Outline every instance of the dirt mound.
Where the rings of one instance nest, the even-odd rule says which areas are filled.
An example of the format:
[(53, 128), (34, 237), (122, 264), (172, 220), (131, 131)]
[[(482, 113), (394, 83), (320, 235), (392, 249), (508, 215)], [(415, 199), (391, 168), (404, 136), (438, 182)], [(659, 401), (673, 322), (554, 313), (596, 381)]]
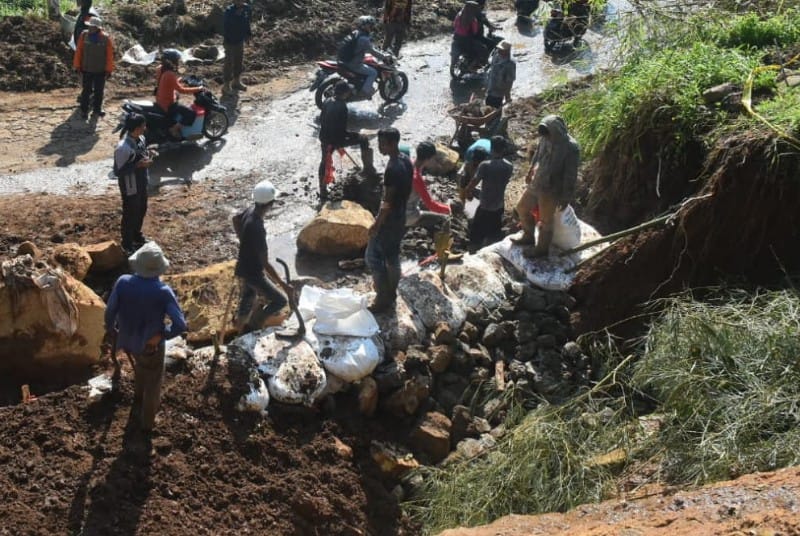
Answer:
[(705, 168), (712, 171), (697, 200), (687, 203), (671, 226), (628, 237), (613, 245), (581, 268), (571, 290), (578, 303), (578, 311), (573, 318), (576, 331), (581, 333), (615, 325), (616, 332), (625, 333), (624, 326), (646, 311), (641, 304), (687, 288), (714, 285), (725, 281), (761, 285), (769, 285), (800, 269), (800, 212), (797, 208), (800, 197), (800, 184), (795, 178), (800, 159), (796, 152), (788, 151), (779, 140), (753, 133), (720, 141), (707, 160)]
[[(211, 369), (186, 365), (175, 375), (168, 373), (156, 432), (152, 438), (144, 437), (129, 417), (133, 394), (130, 376), (125, 377), (120, 394), (87, 400), (87, 391), (77, 386), (25, 404), (0, 409), (0, 459), (5, 470), (0, 471), (0, 526), (11, 532), (106, 534), (158, 533), (163, 534), (220, 534), (247, 529), (262, 534), (413, 534), (403, 527), (397, 502), (378, 479), (369, 452), (370, 431), (357, 429), (362, 424), (351, 416), (345, 423), (324, 419), (310, 411), (272, 405), (269, 419), (236, 411), (235, 405), (246, 389), (247, 371), (237, 364), (212, 363)], [(352, 460), (337, 447), (337, 439), (353, 448)]]
[[(278, 69), (291, 63), (299, 63), (332, 54), (359, 15), (370, 14), (380, 18), (379, 4), (362, 0), (347, 0), (333, 5), (319, 0), (276, 1), (253, 0), (253, 35), (245, 54), (245, 79), (263, 81)], [(124, 50), (139, 41), (147, 50), (174, 46), (184, 48), (202, 43), (221, 44), (223, 10), (230, 1), (187, 0), (183, 2), (151, 2), (118, 4), (101, 8), (104, 25), (114, 41), (118, 59)], [(65, 43), (57, 23), (34, 18), (10, 17), (0, 21), (0, 90), (26, 91), (43, 90), (76, 85), (76, 77), (71, 74), (72, 52)], [(421, 4), (415, 8), (414, 23), (408, 37), (414, 39), (449, 31), (461, 3), (456, 0), (446, 0), (436, 4)], [(138, 66), (119, 65), (113, 79), (116, 84), (135, 85), (152, 84), (153, 70)], [(192, 67), (192, 72), (207, 79), (217, 79), (221, 84), (222, 64)], [(384, 37), (379, 28), (374, 41), (380, 46)]]
[(0, 91), (19, 91), (46, 90), (75, 84), (76, 76), (72, 73), (71, 65), (73, 54), (61, 36), (58, 23), (35, 18), (7, 17), (0, 19), (0, 71)]

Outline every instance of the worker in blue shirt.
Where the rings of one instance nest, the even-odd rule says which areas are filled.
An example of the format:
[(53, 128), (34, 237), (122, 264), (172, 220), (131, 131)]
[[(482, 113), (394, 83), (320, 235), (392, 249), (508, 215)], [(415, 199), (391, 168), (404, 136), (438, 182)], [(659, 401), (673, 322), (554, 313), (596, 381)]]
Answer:
[[(186, 321), (172, 289), (159, 278), (170, 265), (160, 247), (153, 241), (146, 243), (127, 259), (134, 273), (121, 276), (115, 283), (107, 304), (105, 315), (106, 341), (116, 338), (115, 351), (123, 350), (131, 357), (135, 367), (135, 389), (134, 404), (141, 403), (141, 424), (144, 431), (151, 431), (160, 405), (161, 389), (164, 373), (165, 341), (184, 333), (187, 329)], [(164, 324), (165, 316), (170, 318), (170, 324)]]

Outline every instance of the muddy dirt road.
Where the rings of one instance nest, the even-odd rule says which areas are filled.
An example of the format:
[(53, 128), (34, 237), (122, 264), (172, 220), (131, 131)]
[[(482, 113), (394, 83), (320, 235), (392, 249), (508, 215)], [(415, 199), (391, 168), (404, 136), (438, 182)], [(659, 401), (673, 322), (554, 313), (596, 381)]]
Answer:
[[(318, 111), (307, 88), (315, 68), (311, 66), (287, 70), (286, 78), (240, 95), (241, 101), (227, 101), (232, 115), (232, 127), (222, 142), (186, 148), (162, 155), (151, 170), (153, 182), (160, 183), (162, 191), (191, 182), (247, 177), (252, 184), (263, 178), (271, 179), (283, 193), (283, 203), (267, 224), (270, 237), (277, 237), (275, 253), (286, 258), (294, 258), (294, 235), (314, 213), (319, 148), (317, 139)], [(46, 95), (3, 97), (0, 108), (7, 111), (0, 127), (0, 137), (7, 148), (0, 157), (0, 195), (42, 192), (75, 196), (116, 195), (116, 184), (106, 178), (111, 167), (110, 157), (117, 139), (112, 132), (120, 100), (107, 103), (109, 114), (94, 125), (80, 121), (73, 112), (74, 95), (62, 90), (54, 93), (54, 104), (45, 104)], [(472, 93), (484, 90), (482, 80), (452, 84), (449, 75), (449, 35), (406, 45), (399, 63), (409, 76), (410, 89), (400, 104), (381, 107), (378, 100), (351, 105), (351, 128), (360, 128), (374, 134), (379, 128), (391, 125), (401, 130), (404, 142), (415, 143), (427, 138), (450, 137), (455, 125), (445, 112), (456, 103), (467, 101)], [(555, 59), (544, 54), (540, 26), (520, 34), (511, 12), (492, 12), (489, 17), (503, 27), (498, 33), (513, 43), (518, 75), (512, 97), (528, 96), (551, 86), (608, 67), (613, 58), (615, 38), (598, 27), (586, 33), (586, 47)], [(247, 201), (250, 189), (244, 188), (231, 199), (231, 208)], [(34, 133), (20, 138), (21, 125), (34, 127)], [(610, 6), (606, 19), (614, 19), (616, 8)], [(344, 170), (353, 164), (343, 162)], [(27, 114), (42, 118), (34, 121)]]

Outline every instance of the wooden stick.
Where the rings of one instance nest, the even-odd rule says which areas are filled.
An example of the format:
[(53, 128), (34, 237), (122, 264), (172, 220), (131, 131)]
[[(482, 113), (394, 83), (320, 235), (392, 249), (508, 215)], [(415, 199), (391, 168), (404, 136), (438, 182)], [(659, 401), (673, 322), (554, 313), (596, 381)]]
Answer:
[(501, 391), (505, 391), (504, 366), (504, 361), (499, 360), (495, 362), (495, 379), (497, 390)]
[(561, 256), (573, 254), (606, 242), (614, 241), (618, 239), (664, 223), (675, 215), (672, 213), (648, 221), (631, 228), (616, 232), (585, 243), (560, 253)]

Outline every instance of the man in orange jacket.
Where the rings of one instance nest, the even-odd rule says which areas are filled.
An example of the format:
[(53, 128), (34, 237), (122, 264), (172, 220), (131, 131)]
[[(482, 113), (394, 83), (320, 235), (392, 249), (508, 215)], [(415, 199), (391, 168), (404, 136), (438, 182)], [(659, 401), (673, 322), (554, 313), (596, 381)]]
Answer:
[(111, 76), (114, 66), (114, 57), (113, 44), (110, 38), (102, 29), (102, 21), (97, 17), (92, 17), (86, 22), (87, 30), (83, 31), (77, 41), (73, 64), (74, 68), (82, 75), (82, 91), (80, 97), (80, 110), (84, 119), (88, 118), (88, 112), (90, 99), (93, 103), (93, 113), (102, 118), (105, 114), (102, 108), (105, 82), (107, 78)]

